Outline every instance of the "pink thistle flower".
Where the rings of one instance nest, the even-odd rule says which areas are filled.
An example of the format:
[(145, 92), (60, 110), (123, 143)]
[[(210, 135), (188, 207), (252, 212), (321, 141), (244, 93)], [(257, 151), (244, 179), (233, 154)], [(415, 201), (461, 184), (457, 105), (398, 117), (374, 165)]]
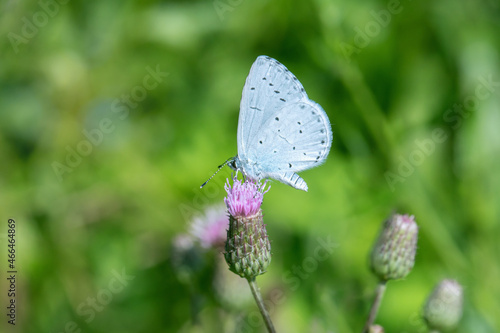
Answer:
[(265, 273), (268, 266), (271, 260), (271, 248), (264, 223), (261, 207), (264, 195), (269, 189), (265, 190), (266, 183), (262, 184), (253, 182), (249, 180), (242, 182), (234, 178), (232, 188), (228, 181), (225, 186), (227, 192), (227, 196), (224, 200), (228, 209), (229, 217), (229, 228), (227, 231), (227, 237), (224, 255), (231, 271), (250, 281), (258, 275)]
[(204, 249), (215, 248), (223, 248), (226, 238), (226, 233), (229, 223), (229, 216), (228, 218), (225, 206), (221, 205), (207, 208), (204, 215), (202, 216), (195, 217), (191, 225), (190, 233), (200, 244)]
[(270, 187), (265, 191), (266, 182), (262, 184), (249, 181), (242, 182), (237, 179), (233, 179), (233, 186), (229, 185), (229, 178), (224, 186), (228, 196), (223, 200), (226, 204), (229, 214), (234, 217), (248, 217), (256, 215), (260, 210), (264, 194), (269, 191)]

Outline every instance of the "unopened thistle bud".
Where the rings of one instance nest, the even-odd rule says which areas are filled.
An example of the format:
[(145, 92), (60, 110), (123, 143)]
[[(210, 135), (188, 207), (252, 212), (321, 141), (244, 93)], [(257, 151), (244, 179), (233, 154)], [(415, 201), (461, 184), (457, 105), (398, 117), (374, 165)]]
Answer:
[(446, 332), (454, 329), (461, 318), (463, 309), (463, 290), (459, 283), (454, 280), (449, 279), (445, 279), (437, 285), (429, 297), (424, 307), (423, 316), (429, 328), (435, 330)]
[(231, 271), (250, 280), (261, 274), (265, 273), (268, 266), (271, 260), (271, 249), (263, 219), (261, 207), (263, 196), (267, 191), (264, 190), (265, 184), (254, 183), (248, 180), (244, 182), (234, 179), (232, 188), (228, 181), (225, 186), (228, 196), (224, 199), (229, 213), (229, 228), (227, 231), (227, 237), (224, 255)]
[(171, 262), (175, 272), (180, 280), (185, 283), (190, 283), (190, 281), (193, 277), (203, 266), (203, 256), (198, 247), (196, 247), (191, 236), (182, 234), (178, 236), (174, 239), (171, 254)]
[(390, 219), (386, 221), (372, 250), (371, 257), (371, 267), (373, 272), (383, 281), (405, 278), (414, 266), (418, 232), (418, 228), (413, 216), (394, 214)]

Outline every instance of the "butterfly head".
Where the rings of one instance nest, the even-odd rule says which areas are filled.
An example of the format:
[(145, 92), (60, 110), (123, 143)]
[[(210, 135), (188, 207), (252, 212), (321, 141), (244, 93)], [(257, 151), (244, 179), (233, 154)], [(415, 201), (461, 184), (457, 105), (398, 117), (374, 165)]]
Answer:
[(238, 156), (236, 156), (234, 157), (229, 159), (226, 163), (232, 170), (237, 171), (240, 169), (239, 163), (239, 159)]

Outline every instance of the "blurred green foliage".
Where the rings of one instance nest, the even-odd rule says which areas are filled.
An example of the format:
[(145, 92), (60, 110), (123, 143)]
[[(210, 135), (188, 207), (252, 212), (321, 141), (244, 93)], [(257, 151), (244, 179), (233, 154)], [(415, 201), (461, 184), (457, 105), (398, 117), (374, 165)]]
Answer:
[[(241, 91), (252, 62), (262, 53), (278, 59), (300, 79), (311, 99), (320, 103), (329, 115), (335, 136), (328, 161), (321, 167), (300, 173), (310, 186), (308, 194), (274, 182), (262, 205), (274, 255), (267, 274), (257, 278), (279, 332), (361, 332), (377, 281), (369, 271), (366, 259), (382, 221), (393, 211), (415, 215), (420, 230), (416, 266), (405, 281), (390, 282), (377, 321), (389, 332), (425, 332), (419, 316), (425, 298), (439, 279), (454, 278), (465, 287), (465, 313), (457, 332), (500, 332), (500, 248), (498, 240), (500, 233), (500, 85), (500, 5), (496, 0), (464, 1), (275, 1), (115, 1), (0, 1), (0, 216), (1, 308), (7, 306), (7, 218), (16, 219), (18, 287), (16, 332), (262, 332), (254, 302), (243, 297), (249, 291), (229, 274), (220, 286), (225, 264), (217, 253), (196, 248), (179, 254), (173, 239), (189, 232), (191, 220), (208, 206), (223, 203), (223, 184), (231, 171), (225, 167), (203, 191), (198, 188), (226, 158), (236, 155), (236, 131)], [(327, 259), (310, 264), (320, 239), (335, 241), (335, 249)], [(221, 300), (224, 285), (237, 291), (228, 297), (242, 297), (239, 307)], [(2, 314), (2, 330), (13, 329)]]

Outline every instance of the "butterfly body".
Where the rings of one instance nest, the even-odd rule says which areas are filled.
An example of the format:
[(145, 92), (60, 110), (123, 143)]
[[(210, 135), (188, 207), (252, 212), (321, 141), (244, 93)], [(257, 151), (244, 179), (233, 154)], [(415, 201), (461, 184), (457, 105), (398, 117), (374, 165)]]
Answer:
[(307, 183), (296, 173), (319, 165), (325, 161), (331, 147), (332, 137), (331, 125), (325, 112), (320, 105), (310, 100), (296, 77), (283, 65), (276, 60), (266, 56), (259, 56), (252, 66), (244, 87), (240, 108), (238, 128), (238, 155), (229, 161), (229, 166), (235, 170), (241, 171), (245, 177), (258, 181), (265, 178), (272, 178), (298, 189), (307, 191)]

